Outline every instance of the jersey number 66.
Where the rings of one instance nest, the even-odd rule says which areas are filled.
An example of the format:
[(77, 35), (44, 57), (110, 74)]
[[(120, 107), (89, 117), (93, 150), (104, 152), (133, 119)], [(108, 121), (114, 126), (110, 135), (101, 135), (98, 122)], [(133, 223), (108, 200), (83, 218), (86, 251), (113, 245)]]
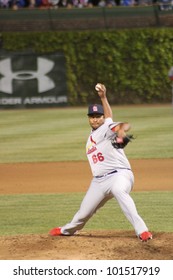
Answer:
[(104, 161), (104, 155), (103, 157), (102, 153), (99, 152), (99, 153), (92, 155), (93, 162), (95, 165), (98, 161), (102, 162), (100, 161)]

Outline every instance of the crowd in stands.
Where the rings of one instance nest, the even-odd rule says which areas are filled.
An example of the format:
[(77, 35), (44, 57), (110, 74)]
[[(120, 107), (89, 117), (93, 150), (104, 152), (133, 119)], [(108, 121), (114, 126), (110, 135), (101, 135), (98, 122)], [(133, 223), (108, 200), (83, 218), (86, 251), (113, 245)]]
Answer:
[(16, 10), (23, 8), (27, 8), (31, 9), (36, 8), (42, 9), (53, 8), (62, 8), (60, 7), (69, 8), (82, 8), (89, 7), (87, 8), (98, 7), (102, 7), (123, 6), (128, 6), (147, 5), (151, 5), (156, 3), (159, 1), (164, 5), (168, 5), (168, 9), (172, 8), (172, 0), (0, 0), (0, 8), (10, 8)]

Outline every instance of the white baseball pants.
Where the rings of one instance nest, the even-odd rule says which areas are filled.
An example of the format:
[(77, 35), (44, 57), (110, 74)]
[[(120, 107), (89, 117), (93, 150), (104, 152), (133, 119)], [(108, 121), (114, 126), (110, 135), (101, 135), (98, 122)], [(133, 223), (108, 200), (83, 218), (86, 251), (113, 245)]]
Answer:
[(67, 235), (73, 235), (77, 231), (82, 229), (86, 223), (98, 209), (104, 205), (108, 200), (114, 197), (119, 204), (124, 214), (129, 221), (132, 225), (135, 231), (137, 236), (143, 232), (148, 230), (148, 229), (145, 223), (138, 213), (134, 202), (129, 194), (133, 187), (134, 181), (134, 177), (132, 171), (124, 169), (117, 169), (117, 172), (98, 179), (99, 178), (94, 178), (91, 182), (90, 186), (81, 204), (80, 208), (73, 218), (71, 222), (63, 226), (61, 229), (62, 234)]

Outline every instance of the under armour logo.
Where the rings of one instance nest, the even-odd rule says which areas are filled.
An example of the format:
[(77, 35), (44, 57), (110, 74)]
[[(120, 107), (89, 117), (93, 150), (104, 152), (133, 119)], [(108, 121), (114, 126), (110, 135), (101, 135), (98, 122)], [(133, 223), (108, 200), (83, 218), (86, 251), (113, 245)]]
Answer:
[(37, 60), (37, 71), (27, 71), (29, 70), (23, 71), (19, 71), (13, 72), (12, 70), (11, 63), (11, 59), (5, 59), (0, 61), (0, 73), (3, 77), (0, 80), (0, 91), (8, 94), (12, 94), (13, 92), (12, 83), (13, 79), (16, 80), (24, 80), (37, 79), (38, 83), (38, 92), (41, 93), (52, 89), (55, 88), (55, 84), (52, 79), (45, 75), (48, 74), (53, 68), (55, 63), (53, 61), (43, 58), (38, 57)]

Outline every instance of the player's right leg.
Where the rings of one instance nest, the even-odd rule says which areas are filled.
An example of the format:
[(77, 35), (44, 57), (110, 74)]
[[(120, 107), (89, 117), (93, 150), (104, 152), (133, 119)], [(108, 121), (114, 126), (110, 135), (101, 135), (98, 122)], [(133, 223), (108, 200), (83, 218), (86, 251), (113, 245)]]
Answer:
[(63, 226), (59, 228), (52, 229), (49, 234), (54, 236), (58, 235), (72, 235), (77, 231), (81, 230), (84, 226), (86, 223), (99, 208), (103, 206), (110, 197), (106, 196), (99, 186), (95, 180), (92, 180), (91, 184), (87, 192), (84, 197), (79, 209), (70, 222)]

